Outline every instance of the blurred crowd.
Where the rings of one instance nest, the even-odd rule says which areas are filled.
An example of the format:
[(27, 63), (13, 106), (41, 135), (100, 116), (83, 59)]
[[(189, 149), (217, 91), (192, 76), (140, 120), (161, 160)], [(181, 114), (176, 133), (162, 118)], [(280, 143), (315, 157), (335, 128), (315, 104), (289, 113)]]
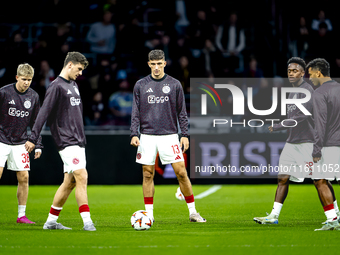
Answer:
[[(3, 21), (0, 26), (0, 87), (15, 81), (16, 68), (18, 64), (25, 62), (30, 63), (35, 69), (35, 76), (31, 87), (39, 93), (41, 102), (50, 83), (58, 76), (68, 51), (79, 51), (88, 58), (90, 65), (77, 80), (81, 91), (84, 105), (84, 118), (86, 126), (115, 126), (127, 127), (130, 123), (132, 104), (132, 90), (136, 81), (150, 73), (147, 63), (147, 53), (153, 49), (161, 49), (165, 52), (167, 64), (165, 72), (180, 81), (187, 96), (190, 92), (190, 77), (204, 77), (212, 80), (216, 77), (227, 77), (233, 83), (233, 78), (257, 78), (272, 77), (274, 82), (262, 81), (253, 85), (257, 103), (262, 107), (262, 96), (271, 93), (272, 86), (285, 86), (286, 64), (289, 57), (296, 56), (304, 58), (306, 62), (317, 57), (326, 58), (331, 65), (331, 77), (340, 77), (340, 52), (336, 46), (336, 36), (340, 27), (340, 22), (330, 1), (317, 2), (311, 10), (304, 7), (313, 5), (313, 1), (296, 1), (293, 7), (281, 1), (271, 0), (249, 1), (207, 1), (175, 0), (171, 1), (139, 0), (124, 1), (120, 0), (82, 1), (51, 0), (23, 1), (16, 9), (13, 3), (7, 6), (12, 12), (1, 11)], [(269, 106), (263, 105), (264, 109)]]

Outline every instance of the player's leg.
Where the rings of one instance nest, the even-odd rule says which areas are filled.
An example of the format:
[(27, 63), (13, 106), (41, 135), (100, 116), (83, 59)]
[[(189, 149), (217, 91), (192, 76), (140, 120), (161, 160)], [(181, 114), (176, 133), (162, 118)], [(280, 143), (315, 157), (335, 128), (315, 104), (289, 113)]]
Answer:
[(284, 147), (280, 156), (279, 163), (278, 184), (276, 192), (274, 201), (273, 208), (270, 214), (267, 213), (267, 216), (261, 217), (256, 217), (252, 219), (259, 224), (278, 224), (278, 220), (284, 201), (286, 198), (288, 193), (290, 173), (291, 166), (298, 165), (294, 157), (295, 148), (294, 144), (286, 143)]
[(172, 162), (172, 166), (177, 177), (179, 183), (180, 189), (184, 196), (187, 197), (193, 195), (192, 186), (187, 174), (187, 170), (186, 170), (184, 161), (179, 162), (173, 163)]
[(331, 190), (330, 190), (328, 185), (328, 181), (324, 179), (317, 179), (319, 180), (314, 180), (314, 184), (317, 190), (320, 200), (321, 203), (323, 207), (333, 204), (333, 196)]
[(190, 221), (195, 222), (206, 222), (206, 220), (200, 216), (200, 214), (196, 212), (194, 197), (192, 190), (191, 182), (188, 177), (187, 172), (184, 161), (184, 158), (177, 133), (170, 135), (166, 135), (161, 137), (157, 142), (157, 147), (162, 164), (171, 164), (173, 168), (179, 182), (180, 188), (186, 200), (189, 211), (189, 217)]
[(26, 207), (28, 195), (29, 187), (29, 175), (28, 171), (18, 171), (16, 172), (18, 183), (17, 193), (18, 205), (18, 214), (17, 223), (35, 224), (33, 223), (36, 223), (31, 221), (26, 217)]
[(339, 224), (337, 220), (337, 216), (333, 203), (333, 196), (331, 190), (330, 190), (328, 185), (328, 181), (324, 179), (316, 179), (318, 180), (314, 180), (314, 184), (317, 190), (319, 198), (324, 210), (325, 215), (327, 219), (326, 223), (323, 227), (319, 229), (315, 229), (315, 231), (322, 230), (333, 230), (334, 228), (339, 226)]
[(83, 169), (79, 169), (74, 171), (73, 174), (76, 182), (76, 186), (75, 195), (78, 205), (79, 209), (79, 212), (82, 218), (84, 225), (84, 230), (91, 231), (96, 231), (96, 228), (95, 228), (92, 220), (90, 214), (90, 209), (88, 205), (87, 185), (88, 181), (88, 175), (87, 171), (84, 167)]
[(88, 178), (88, 174), (86, 169), (79, 169), (75, 171), (74, 170), (73, 175), (75, 179), (76, 185), (75, 195), (78, 206), (79, 207), (85, 204), (88, 204), (87, 187)]
[(288, 194), (289, 186), (289, 180), (290, 176), (288, 175), (279, 175), (278, 178), (278, 185), (275, 196), (275, 202), (282, 204), (283, 204)]
[(269, 214), (275, 217), (272, 217), (278, 219), (284, 202), (288, 194), (289, 188), (289, 180), (290, 176), (288, 175), (279, 175), (278, 178), (278, 184), (276, 192), (275, 197), (273, 208), (271, 213)]
[[(321, 160), (318, 162), (319, 166), (316, 171), (318, 175), (314, 180), (314, 184), (317, 190), (319, 198), (324, 210), (325, 215), (327, 219), (325, 223), (327, 223), (323, 227), (319, 229), (315, 229), (316, 231), (321, 230), (332, 230), (336, 228), (340, 228), (337, 217), (333, 202), (334, 201), (334, 197), (330, 188), (329, 184), (329, 180), (333, 180), (336, 175), (329, 167), (331, 166), (335, 166), (339, 159), (340, 148), (336, 147), (323, 147), (321, 152), (322, 154)], [(322, 171), (318, 170), (322, 168)]]
[(55, 194), (52, 205), (55, 207), (61, 208), (66, 202), (70, 194), (76, 186), (76, 182), (74, 177), (72, 173), (71, 174), (67, 173), (64, 173), (64, 178), (63, 182), (59, 187), (56, 193)]
[[(28, 195), (28, 191), (29, 187), (28, 183), (29, 177), (28, 171), (18, 171), (16, 172), (18, 183), (17, 193), (18, 205), (26, 206)], [(19, 218), (25, 215), (24, 212), (19, 213), (18, 219)]]
[(153, 165), (144, 165), (142, 166), (143, 174), (143, 185), (142, 183), (145, 208), (145, 209), (148, 213), (149, 217), (153, 219), (153, 199), (155, 191), (154, 186), (154, 182), (155, 166)]
[(275, 196), (274, 205), (273, 203), (273, 208), (270, 214), (264, 217), (256, 217), (252, 220), (260, 224), (278, 224), (278, 219), (284, 202), (288, 194), (289, 186), (289, 180), (290, 176), (288, 175), (278, 175), (278, 184)]
[(70, 194), (75, 187), (76, 185), (75, 179), (73, 175), (66, 172), (65, 174), (64, 172), (64, 178), (63, 182), (59, 187), (56, 193), (55, 194), (51, 208), (46, 222), (44, 225), (43, 229), (71, 229), (64, 226), (59, 223), (57, 223), (58, 218), (63, 206), (67, 200)]
[(140, 139), (140, 144), (137, 149), (136, 160), (137, 163), (142, 164), (143, 176), (143, 185), (142, 183), (145, 208), (148, 213), (148, 216), (154, 220), (153, 209), (153, 199), (155, 190), (154, 187), (155, 160), (157, 155), (157, 139), (159, 139), (159, 136), (156, 136), (141, 134)]
[(30, 170), (30, 166), (29, 155), (25, 149), (24, 145), (10, 145), (10, 152), (8, 156), (7, 165), (8, 169), (16, 172), (17, 179), (18, 183), (17, 191), (18, 209), (18, 214), (17, 223), (34, 224), (35, 222), (30, 221), (25, 214), (28, 195), (29, 177), (28, 171)]
[(330, 190), (332, 194), (333, 198), (333, 202), (334, 208), (338, 217), (338, 221), (340, 221), (340, 216), (339, 207), (338, 207), (336, 198), (334, 190), (332, 185), (330, 181), (327, 182), (329, 183), (327, 183)]
[[(72, 190), (76, 188), (75, 196), (79, 207), (79, 211), (84, 223), (84, 230), (92, 231), (96, 230), (90, 216), (90, 212), (88, 204), (87, 189), (87, 184), (88, 176), (86, 168), (86, 162), (85, 149), (78, 146), (70, 146), (58, 152), (59, 153), (64, 164), (64, 181), (58, 190), (55, 196), (52, 207), (50, 212), (48, 222), (50, 218), (55, 223), (63, 206)], [(60, 223), (57, 224), (61, 225)]]
[(4, 167), (0, 167), (0, 179), (1, 179)]
[[(178, 162), (172, 163), (172, 166), (177, 177), (179, 184), (181, 190), (185, 198), (188, 207), (189, 213), (189, 218), (191, 222), (207, 222), (205, 221), (207, 220), (200, 216), (200, 215), (196, 210), (194, 197), (190, 180), (187, 174), (187, 170), (186, 170), (184, 161), (182, 161)], [(180, 156), (183, 158), (183, 155)]]

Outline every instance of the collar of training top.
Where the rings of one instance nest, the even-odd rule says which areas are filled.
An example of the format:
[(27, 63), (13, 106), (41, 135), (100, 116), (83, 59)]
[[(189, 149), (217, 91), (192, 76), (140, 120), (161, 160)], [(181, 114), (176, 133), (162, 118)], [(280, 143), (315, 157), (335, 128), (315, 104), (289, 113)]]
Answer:
[(57, 77), (59, 77), (63, 80), (68, 83), (71, 83), (71, 81), (64, 78), (60, 76)]
[(154, 81), (159, 82), (163, 81), (167, 76), (167, 74), (163, 74), (165, 75), (160, 79), (154, 79), (150, 73), (150, 78)]
[(23, 95), (27, 93), (29, 89), (29, 88), (24, 92), (22, 92), (18, 91), (16, 87), (16, 83), (13, 84), (13, 85), (16, 92), (19, 94)]

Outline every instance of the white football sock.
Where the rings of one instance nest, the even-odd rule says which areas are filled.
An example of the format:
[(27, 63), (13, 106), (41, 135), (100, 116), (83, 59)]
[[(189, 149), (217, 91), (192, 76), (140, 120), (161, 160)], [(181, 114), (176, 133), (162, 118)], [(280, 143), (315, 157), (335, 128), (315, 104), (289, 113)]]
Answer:
[(92, 220), (90, 216), (90, 212), (84, 212), (80, 213), (80, 214), (83, 220), (84, 225), (89, 222), (92, 222)]
[(271, 214), (276, 216), (279, 217), (281, 209), (282, 209), (283, 204), (278, 202), (274, 202), (273, 208)]
[(335, 212), (335, 209), (332, 209), (324, 212), (327, 218), (327, 221), (333, 221), (333, 219), (337, 218), (337, 216)]
[(153, 204), (145, 204), (145, 211), (147, 211), (150, 217), (153, 217)]
[(195, 202), (190, 202), (192, 203), (187, 203), (187, 204), (189, 211), (189, 215), (194, 214), (192, 213), (197, 213), (195, 206)]
[(24, 216), (25, 216), (26, 205), (18, 205), (18, 218), (20, 218)]

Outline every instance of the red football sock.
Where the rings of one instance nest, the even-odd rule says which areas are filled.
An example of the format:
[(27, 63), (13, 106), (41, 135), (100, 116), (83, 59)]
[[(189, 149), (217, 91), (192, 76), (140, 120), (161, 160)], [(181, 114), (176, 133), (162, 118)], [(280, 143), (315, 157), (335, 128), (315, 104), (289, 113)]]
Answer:
[(89, 206), (86, 204), (84, 204), (80, 206), (79, 209), (79, 213), (86, 212), (90, 212)]
[(60, 216), (59, 215), (61, 211), (61, 209), (59, 210), (52, 207), (51, 206), (50, 213), (51, 214), (56, 216)]
[(193, 194), (189, 196), (185, 196), (186, 203), (190, 203), (194, 202), (194, 195)]
[(147, 204), (153, 204), (153, 197), (144, 197), (144, 203)]

